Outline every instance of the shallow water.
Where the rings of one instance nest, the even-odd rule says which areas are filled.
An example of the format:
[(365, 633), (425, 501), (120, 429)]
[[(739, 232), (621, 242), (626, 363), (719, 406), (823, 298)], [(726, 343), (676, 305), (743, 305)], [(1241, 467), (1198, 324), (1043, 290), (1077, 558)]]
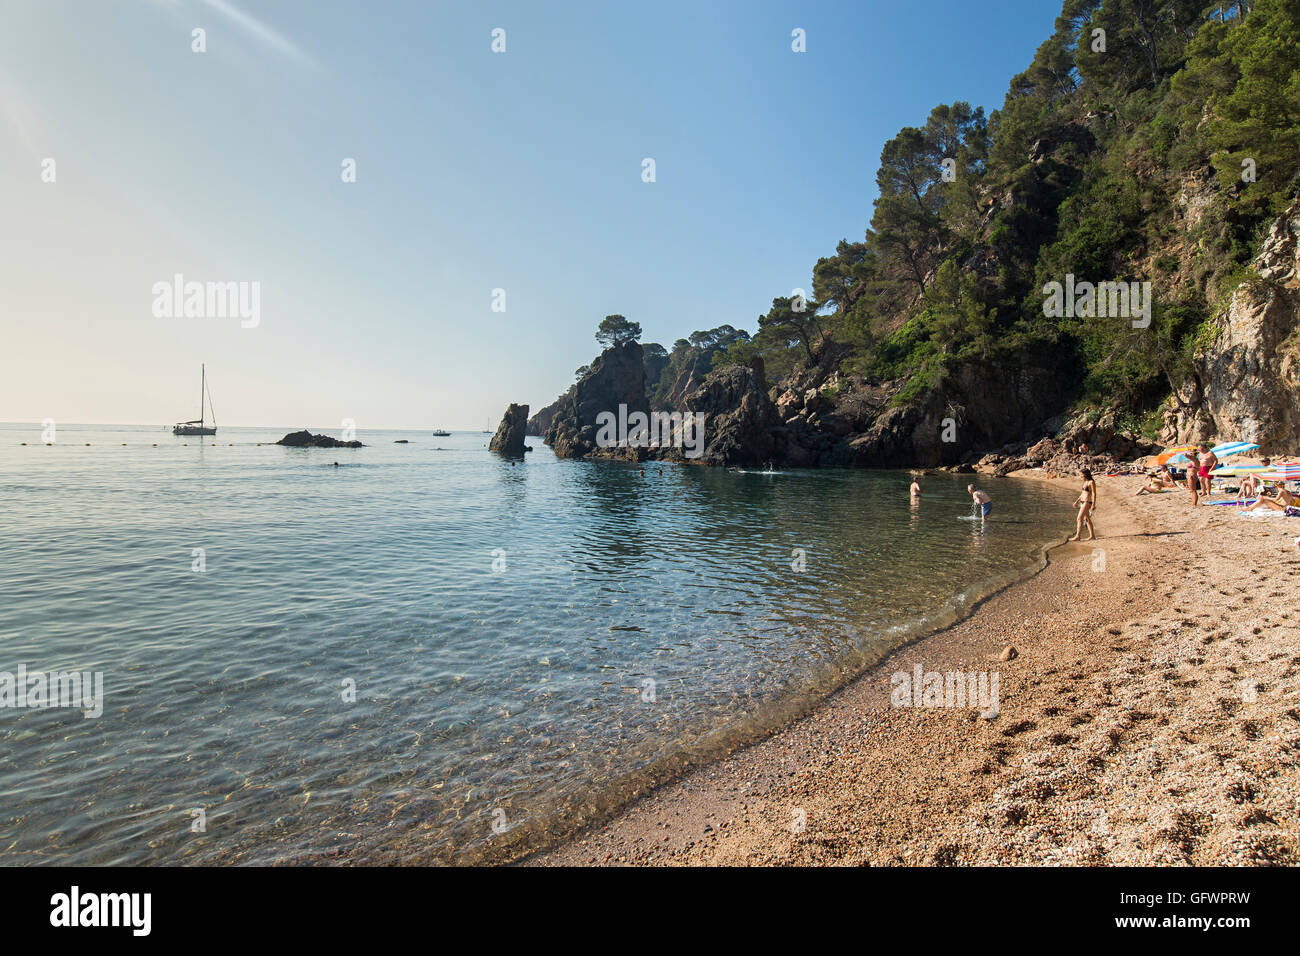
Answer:
[(325, 860), (438, 862), (502, 858), (602, 814), (649, 780), (785, 719), (896, 645), (955, 616), (981, 596), (1038, 564), (1042, 545), (1073, 530), (1069, 495), (1040, 483), (980, 478), (996, 504), (988, 524), (972, 521), (965, 476), (928, 478), (920, 507), (910, 506), (905, 473), (829, 471), (736, 474), (725, 470), (558, 461), (536, 438), (525, 463), (514, 467), (487, 452), (485, 433), (360, 432), (365, 449), (291, 449), (268, 445), (290, 429), (222, 429), (216, 438), (177, 438), (160, 428), (59, 425), (56, 445), (44, 446), (38, 425), (0, 425), (0, 489), (8, 513), (0, 550), (0, 669), (102, 671), (104, 714), (91, 720), (71, 708), (0, 708), (0, 863), (263, 863)]

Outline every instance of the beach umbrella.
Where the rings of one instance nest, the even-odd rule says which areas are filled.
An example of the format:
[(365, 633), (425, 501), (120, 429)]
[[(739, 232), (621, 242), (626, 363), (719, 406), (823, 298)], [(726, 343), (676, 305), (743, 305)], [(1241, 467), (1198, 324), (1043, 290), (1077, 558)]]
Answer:
[[(1259, 448), (1258, 443), (1238, 442), (1223, 443), (1212, 448), (1211, 452), (1220, 460), (1227, 457)], [(1189, 460), (1184, 452), (1200, 447), (1195, 445), (1181, 446), (1178, 450), (1173, 449), (1169, 451), (1177, 451), (1167, 461), (1171, 464), (1188, 464)]]
[(1230, 442), (1221, 444), (1211, 449), (1212, 453), (1219, 459), (1228, 457), (1257, 449), (1260, 446), (1256, 443), (1252, 443), (1239, 441), (1237, 442)]
[(1185, 453), (1194, 450), (1199, 446), (1193, 445), (1182, 445), (1168, 449), (1156, 456), (1155, 460), (1157, 465), (1174, 463), (1181, 455), (1183, 462), (1186, 462)]
[(1254, 462), (1241, 462), (1230, 465), (1226, 465), (1215, 468), (1210, 474), (1215, 477), (1239, 477), (1248, 474), (1271, 470), (1272, 466)]
[(1300, 463), (1279, 463), (1271, 466), (1269, 470), (1257, 473), (1261, 479), (1269, 481), (1287, 481), (1300, 480)]

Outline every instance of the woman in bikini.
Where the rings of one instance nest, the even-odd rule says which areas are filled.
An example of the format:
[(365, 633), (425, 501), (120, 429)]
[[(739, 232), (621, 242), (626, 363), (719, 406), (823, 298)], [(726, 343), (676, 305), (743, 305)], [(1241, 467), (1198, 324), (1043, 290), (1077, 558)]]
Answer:
[(1089, 532), (1089, 541), (1096, 538), (1092, 520), (1092, 513), (1096, 499), (1096, 484), (1089, 469), (1083, 469), (1082, 474), (1084, 481), (1080, 494), (1075, 503), (1078, 507), (1075, 535), (1068, 540), (1073, 541), (1081, 540), (1082, 531), (1085, 525)]
[(1192, 506), (1197, 506), (1199, 497), (1199, 477), (1200, 463), (1198, 453), (1194, 450), (1190, 450), (1186, 453), (1189, 463), (1186, 472), (1186, 485), (1192, 496)]

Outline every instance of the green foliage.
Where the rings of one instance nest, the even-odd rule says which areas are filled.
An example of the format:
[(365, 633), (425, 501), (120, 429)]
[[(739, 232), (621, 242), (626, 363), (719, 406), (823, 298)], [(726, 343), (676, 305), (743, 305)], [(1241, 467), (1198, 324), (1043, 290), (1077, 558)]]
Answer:
[[(789, 299), (774, 299), (755, 336), (715, 350), (714, 361), (743, 361), (761, 355), (773, 376), (834, 357), (842, 369), (876, 380), (905, 380), (896, 402), (921, 400), (963, 362), (1010, 370), (1045, 358), (1063, 362), (1082, 402), (1113, 411), (1147, 434), (1160, 427), (1159, 404), (1193, 372), (1195, 355), (1218, 333), (1214, 320), (1241, 281), (1260, 281), (1248, 266), (1265, 228), (1300, 191), (1300, 4), (1290, 0), (1225, 5), (1226, 19), (1206, 0), (1064, 0), (1053, 31), (1025, 70), (1012, 78), (1003, 107), (989, 116), (963, 102), (936, 106), (921, 126), (905, 128), (883, 146), (876, 180), (881, 192), (862, 241), (843, 240), (812, 269), (813, 300), (800, 312)], [(1150, 328), (1135, 329), (1123, 318), (1065, 319), (1044, 315), (1044, 286), (1070, 274), (1080, 281), (1150, 281), (1153, 299)], [(1242, 178), (1244, 159), (1254, 159), (1255, 181)]]
[(598, 342), (607, 348), (616, 345), (621, 345), (636, 341), (642, 336), (642, 330), (639, 323), (629, 321), (624, 316), (615, 314), (606, 316), (599, 325), (595, 336)]

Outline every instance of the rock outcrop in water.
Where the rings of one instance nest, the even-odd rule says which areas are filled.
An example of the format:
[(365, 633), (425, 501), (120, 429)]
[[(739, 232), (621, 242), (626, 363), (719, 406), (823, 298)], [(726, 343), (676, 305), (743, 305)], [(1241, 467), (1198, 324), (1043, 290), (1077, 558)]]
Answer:
[(313, 447), (336, 448), (357, 448), (364, 447), (360, 441), (356, 440), (346, 441), (334, 438), (330, 436), (311, 433), (306, 429), (295, 432), (289, 433), (275, 444), (293, 447), (309, 448)]
[(560, 401), (543, 439), (560, 458), (602, 457), (607, 458), (645, 458), (645, 449), (611, 447), (602, 449), (597, 443), (597, 418), (603, 411), (617, 416), (621, 406), (625, 406), (628, 414), (635, 412), (649, 413), (649, 406), (645, 391), (645, 376), (641, 346), (636, 342), (613, 345), (595, 359), (585, 374)]
[(522, 458), (525, 453), (525, 435), (527, 428), (529, 406), (510, 403), (495, 434), (488, 445), (490, 450), (510, 458)]

